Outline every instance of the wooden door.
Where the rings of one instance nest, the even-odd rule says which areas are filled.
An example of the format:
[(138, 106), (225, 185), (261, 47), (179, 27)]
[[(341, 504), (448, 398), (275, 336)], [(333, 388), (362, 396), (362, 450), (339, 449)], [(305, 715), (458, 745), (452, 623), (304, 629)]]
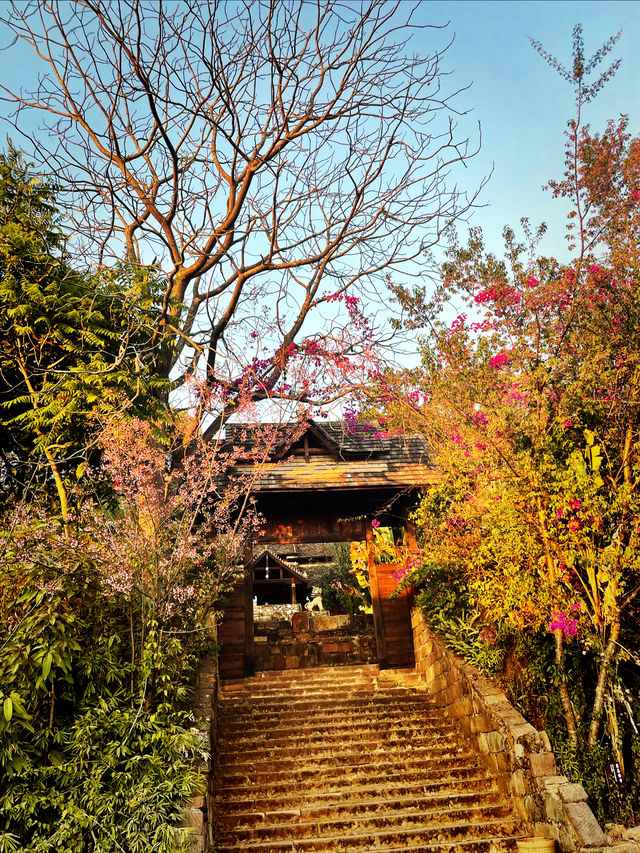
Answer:
[(398, 586), (392, 574), (400, 568), (400, 564), (376, 564), (374, 559), (373, 538), (372, 531), (367, 531), (367, 538), (369, 546), (369, 571), (378, 659), (380, 668), (412, 668), (415, 664), (410, 608), (411, 604), (410, 590), (406, 589), (395, 598), (390, 598)]

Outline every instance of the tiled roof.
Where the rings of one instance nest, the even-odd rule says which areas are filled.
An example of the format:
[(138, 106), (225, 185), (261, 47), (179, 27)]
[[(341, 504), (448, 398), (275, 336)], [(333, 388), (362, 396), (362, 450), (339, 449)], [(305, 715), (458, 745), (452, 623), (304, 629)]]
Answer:
[(307, 462), (301, 453), (285, 451), (281, 460), (264, 465), (256, 486), (256, 491), (284, 491), (389, 487), (396, 488), (420, 487), (434, 482), (439, 478), (430, 460), (426, 440), (421, 435), (406, 435), (387, 438), (378, 438), (368, 431), (349, 432), (341, 422), (317, 423), (312, 421), (307, 432), (316, 438), (315, 447)]

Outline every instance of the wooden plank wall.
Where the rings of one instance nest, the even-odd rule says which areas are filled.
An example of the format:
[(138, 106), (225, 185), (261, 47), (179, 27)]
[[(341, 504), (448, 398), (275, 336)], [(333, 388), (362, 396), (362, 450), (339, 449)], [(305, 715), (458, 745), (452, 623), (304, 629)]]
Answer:
[(251, 581), (246, 576), (239, 580), (223, 605), (224, 610), (218, 629), (218, 638), (221, 648), (219, 657), (220, 677), (224, 679), (238, 679), (253, 674), (253, 593)]
[(296, 518), (286, 513), (277, 514), (273, 511), (269, 511), (269, 515), (262, 528), (259, 541), (260, 547), (265, 546), (273, 542), (281, 544), (294, 543), (343, 542), (357, 541), (364, 538), (364, 525), (362, 519), (341, 519), (336, 517), (336, 513), (308, 510), (304, 508), (303, 496), (301, 496), (301, 504), (300, 517)]

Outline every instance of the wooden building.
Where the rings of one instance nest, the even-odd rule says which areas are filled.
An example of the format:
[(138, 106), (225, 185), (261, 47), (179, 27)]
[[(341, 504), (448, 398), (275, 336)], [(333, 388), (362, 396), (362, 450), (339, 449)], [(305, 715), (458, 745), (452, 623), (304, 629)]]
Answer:
[(254, 600), (258, 605), (269, 604), (304, 604), (310, 590), (307, 579), (298, 573), (285, 562), (270, 551), (266, 549), (246, 565), (246, 573), (250, 576), (252, 583)]
[[(264, 522), (245, 570), (244, 579), (238, 583), (225, 605), (224, 617), (219, 628), (221, 674), (223, 678), (237, 678), (253, 674), (253, 599), (257, 589), (256, 568), (260, 569), (263, 555), (270, 552), (272, 563), (287, 573), (289, 588), (296, 572), (268, 549), (286, 544), (347, 542), (367, 540), (372, 546), (372, 520), (399, 531), (403, 528), (409, 547), (416, 547), (412, 526), (407, 520), (420, 488), (437, 481), (436, 472), (430, 461), (426, 443), (422, 437), (413, 435), (385, 438), (359, 427), (355, 432), (340, 422), (310, 423), (294, 443), (287, 445), (283, 429), (283, 445), (273, 462), (263, 465), (253, 493)], [(378, 656), (381, 668), (413, 665), (408, 595), (389, 599), (396, 586), (392, 576), (398, 565), (376, 565), (370, 546), (369, 568)], [(227, 426), (227, 436), (234, 444), (242, 438), (247, 443), (248, 428), (244, 426)]]

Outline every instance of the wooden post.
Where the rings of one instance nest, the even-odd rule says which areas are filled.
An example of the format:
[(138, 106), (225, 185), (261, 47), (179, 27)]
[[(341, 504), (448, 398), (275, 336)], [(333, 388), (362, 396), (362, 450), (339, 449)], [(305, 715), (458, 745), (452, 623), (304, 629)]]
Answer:
[(296, 585), (294, 580), (292, 580), (291, 583), (291, 604), (295, 605), (297, 602), (296, 589)]
[(415, 522), (406, 519), (405, 524), (406, 539), (409, 550), (412, 553), (417, 553), (419, 549), (417, 541)]
[(378, 659), (380, 669), (389, 669), (388, 655), (384, 633), (383, 615), (379, 592), (377, 575), (375, 561), (375, 552), (373, 531), (371, 526), (367, 526), (366, 532), (369, 578), (372, 600), (372, 604), (374, 620), (374, 627)]
[(244, 634), (244, 673), (245, 677), (252, 677), (255, 673), (254, 636), (254, 624), (253, 601), (254, 594), (253, 587), (253, 572), (245, 568), (244, 579), (244, 623), (245, 627)]
[[(416, 527), (414, 522), (407, 519), (405, 523), (406, 542), (409, 549), (409, 554), (413, 556), (417, 556), (420, 550), (418, 544), (416, 533)], [(414, 606), (415, 592), (414, 585), (408, 588), (409, 606), (410, 610)]]

